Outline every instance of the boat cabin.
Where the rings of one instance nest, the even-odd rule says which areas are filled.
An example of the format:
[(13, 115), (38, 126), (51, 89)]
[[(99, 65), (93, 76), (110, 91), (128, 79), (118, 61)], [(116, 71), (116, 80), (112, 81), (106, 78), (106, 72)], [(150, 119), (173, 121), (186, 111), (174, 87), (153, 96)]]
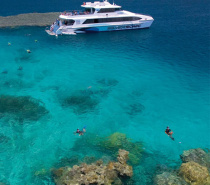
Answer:
[(94, 3), (88, 2), (84, 2), (83, 5), (80, 6), (86, 9), (85, 10), (91, 13), (94, 13), (96, 11), (98, 13), (109, 13), (117, 11), (120, 11), (121, 10), (121, 6), (120, 6), (113, 4), (115, 3), (111, 4), (106, 0), (102, 1), (104, 2), (95, 1)]
[(102, 2), (96, 1), (94, 3), (88, 2), (84, 2), (83, 5), (80, 6), (84, 8), (84, 10), (82, 11), (75, 10), (71, 11), (64, 11), (60, 16), (61, 20), (62, 18), (64, 19), (69, 16), (85, 15), (92, 14), (109, 13), (111, 13), (122, 10), (121, 9), (121, 6), (119, 6), (115, 4), (111, 4), (106, 0)]

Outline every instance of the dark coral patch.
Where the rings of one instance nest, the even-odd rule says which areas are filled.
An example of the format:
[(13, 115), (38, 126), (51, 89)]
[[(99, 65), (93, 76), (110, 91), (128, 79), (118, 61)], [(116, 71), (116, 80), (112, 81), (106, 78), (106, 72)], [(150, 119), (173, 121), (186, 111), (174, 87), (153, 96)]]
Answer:
[(48, 112), (43, 105), (44, 104), (40, 101), (29, 96), (19, 96), (19, 97), (7, 95), (1, 95), (0, 98), (0, 113), (3, 114), (10, 114), (22, 121), (26, 119), (27, 120), (37, 121), (37, 120), (43, 116), (48, 113)]
[(130, 104), (127, 108), (127, 114), (131, 115), (132, 116), (138, 115), (138, 114), (142, 112), (145, 108), (142, 104), (138, 103), (133, 103), (135, 104)]
[(94, 111), (94, 110), (98, 104), (100, 102), (96, 99), (91, 97), (91, 96), (79, 94), (78, 95), (74, 95), (67, 97), (64, 101), (64, 105), (67, 106), (71, 107), (74, 111), (75, 113), (79, 114), (83, 114), (85, 113)]

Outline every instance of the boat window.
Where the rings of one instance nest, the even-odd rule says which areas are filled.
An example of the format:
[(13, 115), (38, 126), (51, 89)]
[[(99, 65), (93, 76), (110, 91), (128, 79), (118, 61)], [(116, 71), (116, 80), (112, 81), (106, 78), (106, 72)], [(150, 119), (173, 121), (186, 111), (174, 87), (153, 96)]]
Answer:
[(142, 19), (138, 17), (132, 17), (132, 19), (133, 21)]
[(102, 13), (115, 12), (115, 8), (103, 8), (99, 10), (98, 13)]
[(120, 8), (115, 8), (115, 11), (120, 11), (122, 9)]
[(88, 19), (82, 24), (86, 24), (99, 23), (114, 22), (132, 21), (140, 20), (142, 18), (138, 17), (119, 17), (117, 18), (108, 18), (94, 19)]
[(61, 23), (64, 25), (73, 25), (75, 21), (73, 20), (65, 20)]
[(91, 8), (85, 8), (85, 11), (89, 13), (91, 13)]
[[(86, 13), (94, 13), (95, 12), (95, 8), (86, 8), (85, 7), (85, 11)], [(92, 12), (91, 11), (91, 9), (92, 9)]]
[(94, 19), (94, 23), (99, 23), (99, 19)]

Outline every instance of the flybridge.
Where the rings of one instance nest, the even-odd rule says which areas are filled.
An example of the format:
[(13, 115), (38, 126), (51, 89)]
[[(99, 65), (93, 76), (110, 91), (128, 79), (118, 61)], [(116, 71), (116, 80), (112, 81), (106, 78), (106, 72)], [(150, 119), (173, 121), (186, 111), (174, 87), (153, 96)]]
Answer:
[(82, 7), (87, 8), (121, 8), (121, 6), (119, 6), (113, 3), (114, 4), (111, 4), (106, 0), (102, 2), (96, 1), (94, 3), (88, 2), (84, 2), (82, 6), (81, 4)]

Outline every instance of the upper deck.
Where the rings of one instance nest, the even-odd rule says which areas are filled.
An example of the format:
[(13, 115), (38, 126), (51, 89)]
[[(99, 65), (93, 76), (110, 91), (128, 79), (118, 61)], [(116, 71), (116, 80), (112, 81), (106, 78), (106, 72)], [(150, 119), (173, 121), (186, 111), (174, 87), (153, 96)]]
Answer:
[(113, 3), (114, 4), (110, 4), (107, 0), (102, 1), (104, 2), (95, 1), (94, 3), (88, 2), (84, 2), (82, 6), (81, 4), (81, 7), (88, 8), (93, 8), (97, 9), (106, 8), (121, 8), (121, 6), (119, 6)]
[(121, 6), (119, 6), (115, 4), (111, 4), (106, 0), (102, 1), (104, 2), (95, 1), (94, 3), (88, 2), (84, 2), (82, 6), (81, 4), (81, 7), (86, 8), (82, 11), (75, 10), (71, 11), (66, 11), (62, 13), (61, 14), (59, 17), (61, 19), (68, 19), (79, 20), (84, 19), (99, 18), (116, 17), (135, 16), (140, 16), (144, 19), (149, 19), (152, 17), (146, 15), (138, 14), (123, 10), (121, 10)]
[(94, 3), (88, 2), (84, 2), (83, 5), (80, 6), (84, 8), (84, 10), (83, 11), (77, 10), (69, 11), (65, 11), (58, 17), (62, 19), (66, 19), (73, 18), (72, 16), (74, 16), (74, 19), (81, 18), (86, 18), (90, 16), (104, 16), (103, 14), (105, 13), (109, 13), (116, 14), (118, 11), (118, 15), (121, 8), (122, 7), (115, 4), (111, 4), (106, 0), (102, 1), (104, 2), (95, 1)]

